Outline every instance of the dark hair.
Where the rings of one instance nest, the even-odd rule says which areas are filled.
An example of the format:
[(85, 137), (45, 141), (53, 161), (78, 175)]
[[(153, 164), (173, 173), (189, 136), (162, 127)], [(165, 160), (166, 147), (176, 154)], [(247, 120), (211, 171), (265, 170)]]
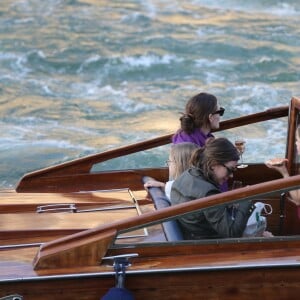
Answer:
[(216, 164), (224, 164), (230, 161), (238, 161), (240, 157), (238, 151), (234, 145), (226, 138), (214, 138), (216, 139), (211, 139), (201, 148), (197, 149), (194, 153), (191, 158), (191, 162), (193, 166), (202, 170), (204, 176), (208, 179), (213, 179), (212, 174), (211, 167)]
[(186, 103), (185, 112), (180, 118), (181, 129), (188, 134), (191, 134), (196, 128), (200, 128), (204, 126), (209, 126), (209, 115), (214, 112), (217, 108), (217, 99), (214, 95), (207, 93), (202, 92), (189, 99), (190, 100)]

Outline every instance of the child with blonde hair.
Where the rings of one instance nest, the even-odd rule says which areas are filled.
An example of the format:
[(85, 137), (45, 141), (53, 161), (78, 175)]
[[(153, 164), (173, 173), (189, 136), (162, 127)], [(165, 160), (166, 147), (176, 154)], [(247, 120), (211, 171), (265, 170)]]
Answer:
[(152, 187), (160, 187), (164, 189), (167, 197), (170, 199), (171, 188), (174, 181), (177, 178), (186, 170), (190, 167), (190, 160), (192, 155), (195, 150), (199, 148), (199, 146), (193, 143), (189, 142), (185, 142), (178, 144), (172, 144), (171, 146), (168, 160), (166, 162), (169, 168), (169, 179), (166, 183), (158, 181), (152, 180), (145, 183), (144, 186), (145, 188)]

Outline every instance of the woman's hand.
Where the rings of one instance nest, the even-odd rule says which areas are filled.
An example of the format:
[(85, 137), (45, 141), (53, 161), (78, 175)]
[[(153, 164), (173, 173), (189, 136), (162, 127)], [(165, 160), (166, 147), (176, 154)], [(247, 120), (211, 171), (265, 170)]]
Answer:
[(286, 164), (288, 161), (288, 159), (284, 158), (272, 158), (274, 159), (267, 160), (265, 163), (266, 166), (277, 171), (284, 177), (289, 177), (289, 174), (287, 169)]
[(264, 231), (262, 234), (263, 237), (274, 237), (274, 235), (272, 233), (268, 231)]

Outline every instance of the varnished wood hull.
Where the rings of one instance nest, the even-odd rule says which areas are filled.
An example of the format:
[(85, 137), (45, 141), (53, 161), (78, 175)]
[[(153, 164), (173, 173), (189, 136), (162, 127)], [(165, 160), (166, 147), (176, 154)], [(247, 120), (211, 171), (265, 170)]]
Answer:
[[(15, 216), (15, 220), (28, 218), (35, 208), (38, 198), (44, 202), (60, 202), (59, 198), (72, 199), (77, 191), (76, 197), (83, 207), (93, 207), (94, 203), (89, 191), (126, 188), (137, 192), (143, 190), (142, 178), (146, 175), (161, 181), (167, 181), (167, 168), (161, 168), (100, 172), (90, 172), (94, 164), (125, 155), (149, 149), (170, 143), (171, 135), (155, 139), (66, 163), (27, 174), (21, 180), (16, 188), (17, 194), (7, 194), (8, 203), (0, 202), (0, 219), (8, 221), (2, 223), (2, 238), (0, 238), (0, 298), (16, 293), (28, 300), (42, 299), (47, 300), (100, 299), (115, 283), (115, 272), (111, 261), (106, 260), (107, 257), (138, 254), (130, 259), (131, 264), (126, 268), (125, 287), (131, 291), (136, 299), (187, 299), (224, 300), (231, 299), (248, 300), (259, 297), (263, 299), (298, 299), (300, 290), (300, 221), (299, 204), (292, 199), (280, 194), (287, 193), (290, 189), (300, 187), (300, 175), (282, 179), (276, 171), (269, 169), (262, 163), (249, 164), (248, 168), (238, 171), (235, 175), (235, 179), (242, 180), (247, 187), (155, 211), (153, 205), (138, 215), (123, 214), (116, 217), (101, 218), (101, 223), (75, 227), (76, 216), (68, 226), (66, 216), (63, 226), (52, 229), (51, 225), (58, 216), (49, 216), (48, 220), (49, 224), (33, 228), (29, 220), (23, 223), (25, 230), (18, 223), (13, 231), (13, 223), (6, 228), (5, 224)], [(241, 199), (247, 199), (272, 203), (273, 213), (268, 222), (268, 228), (277, 236), (270, 238), (248, 238), (193, 241), (170, 241), (164, 234), (161, 222), (172, 220), (174, 216)], [(295, 98), (289, 107), (276, 108), (252, 115), (222, 122), (220, 130), (224, 130), (258, 122), (288, 116), (289, 124), (287, 147), (288, 169), (295, 175), (295, 132), (299, 122), (300, 100)], [(150, 235), (131, 237), (123, 242), (117, 241), (118, 235), (146, 228), (149, 224), (153, 226), (149, 229)], [(40, 246), (30, 245), (8, 246), (9, 242), (36, 242), (41, 236), (45, 239)], [(124, 203), (117, 197), (112, 201), (100, 200), (101, 206)], [(82, 191), (88, 192), (88, 201), (81, 199)], [(149, 206), (148, 198), (144, 195), (140, 201)], [(32, 217), (34, 226), (38, 218)]]
[[(173, 274), (169, 272), (160, 274), (155, 273), (149, 274), (144, 274), (128, 275), (126, 282), (128, 287), (135, 297), (137, 299), (151, 300), (156, 299), (173, 300), (178, 299), (192, 300), (196, 299), (219, 300), (219, 299), (226, 300), (252, 300), (258, 297), (267, 300), (299, 300), (300, 284), (298, 279), (300, 274), (298, 269), (286, 267), (288, 268), (282, 268), (260, 269), (227, 271), (186, 272)], [(85, 300), (99, 300), (108, 290), (113, 285), (113, 281), (109, 278), (95, 275), (87, 277), (81, 275), (80, 277), (69, 279), (62, 279), (62, 278), (50, 280), (13, 282), (7, 283), (0, 283), (0, 296), (4, 296), (12, 294), (18, 291), (25, 299), (36, 300), (72, 300), (76, 299)]]
[[(211, 300), (224, 299), (240, 299), (249, 300), (259, 296), (265, 299), (298, 299), (300, 290), (300, 265), (299, 242), (295, 240), (277, 241), (269, 242), (268, 250), (263, 247), (260, 241), (253, 241), (249, 244), (238, 241), (232, 245), (216, 246), (213, 253), (213, 247), (208, 244), (195, 245), (188, 243), (184, 246), (175, 246), (171, 249), (169, 245), (162, 245), (153, 249), (153, 245), (134, 249), (120, 250), (111, 250), (110, 254), (134, 251), (140, 255), (132, 260), (132, 265), (127, 269), (125, 284), (137, 299), (171, 299), (207, 299)], [(11, 261), (3, 261), (5, 253), (0, 251), (1, 263), (0, 297), (12, 294), (18, 294), (29, 300), (41, 299), (48, 300), (48, 299), (67, 300), (74, 299), (99, 300), (109, 289), (115, 285), (115, 274), (111, 265), (103, 262), (98, 266), (47, 271), (32, 271), (30, 259), (36, 249), (26, 249), (10, 251)], [(7, 267), (7, 275), (3, 276), (2, 270)]]

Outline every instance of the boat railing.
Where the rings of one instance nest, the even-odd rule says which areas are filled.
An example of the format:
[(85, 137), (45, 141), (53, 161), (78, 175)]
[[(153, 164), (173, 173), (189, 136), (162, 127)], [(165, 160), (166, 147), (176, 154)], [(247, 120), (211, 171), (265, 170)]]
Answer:
[[(92, 168), (97, 164), (116, 158), (166, 145), (171, 143), (171, 138), (174, 133), (164, 135), (156, 138), (117, 148), (70, 161), (25, 174), (18, 183), (16, 189), (17, 192), (48, 192), (75, 191), (81, 187), (86, 190), (92, 190), (97, 188), (97, 183), (103, 181), (110, 188), (114, 188), (113, 184), (109, 186), (111, 179), (106, 177), (110, 176), (113, 177), (115, 173), (107, 171), (91, 173)], [(220, 127), (217, 131), (221, 131), (279, 118), (288, 116), (289, 110), (289, 106), (281, 106), (245, 116), (230, 119), (221, 122)], [(131, 175), (131, 182), (140, 182), (139, 170), (124, 170), (122, 176), (125, 178)], [(151, 169), (149, 176), (153, 176), (156, 174), (151, 174)], [(123, 187), (126, 185), (123, 180)], [(101, 177), (105, 173), (105, 178)], [(134, 188), (128, 185), (126, 186)]]
[[(165, 135), (130, 145), (114, 149), (77, 159), (54, 166), (29, 173), (25, 176), (43, 175), (51, 173), (59, 175), (61, 170), (63, 170), (63, 174), (74, 174), (89, 173), (94, 164), (106, 161), (107, 160), (150, 149), (171, 143), (173, 133)], [(288, 106), (280, 106), (282, 107), (273, 108), (265, 110), (265, 111), (227, 120), (220, 122), (220, 128), (213, 131), (221, 131), (248, 125), (274, 119), (288, 116), (289, 108)]]

